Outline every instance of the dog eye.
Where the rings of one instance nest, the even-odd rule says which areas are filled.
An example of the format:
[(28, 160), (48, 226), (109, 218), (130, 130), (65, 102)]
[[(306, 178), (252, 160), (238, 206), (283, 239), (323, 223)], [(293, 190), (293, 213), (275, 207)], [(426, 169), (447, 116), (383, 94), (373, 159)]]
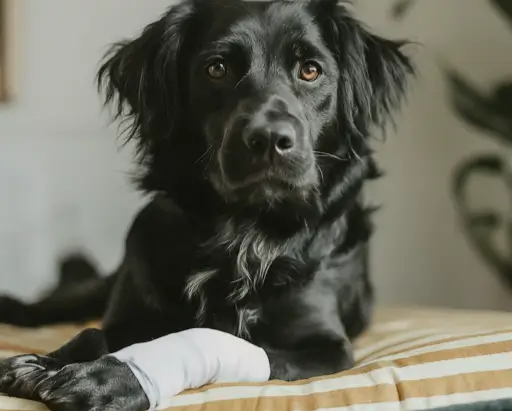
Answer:
[(206, 69), (208, 76), (209, 76), (214, 79), (220, 79), (224, 77), (227, 73), (227, 69), (226, 65), (223, 61), (219, 59), (220, 60), (216, 60), (208, 65), (207, 65)]
[(300, 79), (308, 82), (312, 82), (316, 80), (321, 74), (322, 69), (318, 62), (313, 61), (306, 61), (300, 68), (299, 77)]

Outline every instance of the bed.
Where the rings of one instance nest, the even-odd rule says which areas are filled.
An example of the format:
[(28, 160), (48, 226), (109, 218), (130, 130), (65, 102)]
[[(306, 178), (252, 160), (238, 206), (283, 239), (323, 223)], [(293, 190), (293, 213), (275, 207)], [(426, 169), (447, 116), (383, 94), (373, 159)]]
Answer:
[[(287, 411), (386, 411), (425, 410), (448, 411), (512, 410), (512, 313), (484, 311), (466, 311), (413, 307), (399, 308), (388, 307), (378, 309), (373, 325), (356, 343), (357, 366), (353, 369), (333, 375), (290, 383), (272, 381), (262, 384), (216, 384), (185, 392), (171, 399), (161, 409), (172, 411)], [(0, 356), (5, 357), (27, 352), (44, 353), (59, 346), (89, 324), (23, 329), (0, 325)], [(0, 395), (0, 410), (23, 410), (27, 411), (46, 410), (43, 404)]]

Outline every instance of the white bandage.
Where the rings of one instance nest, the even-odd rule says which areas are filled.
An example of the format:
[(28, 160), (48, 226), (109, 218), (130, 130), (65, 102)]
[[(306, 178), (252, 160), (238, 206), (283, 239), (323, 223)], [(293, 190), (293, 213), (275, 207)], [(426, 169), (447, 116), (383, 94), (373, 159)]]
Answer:
[(195, 328), (172, 334), (151, 341), (130, 346), (110, 355), (127, 364), (136, 376), (144, 390), (150, 402), (150, 409), (155, 409), (164, 401), (185, 390), (197, 388), (210, 383), (260, 382), (267, 381), (270, 375), (270, 367), (268, 358), (264, 350), (242, 339), (221, 331), (203, 328)]

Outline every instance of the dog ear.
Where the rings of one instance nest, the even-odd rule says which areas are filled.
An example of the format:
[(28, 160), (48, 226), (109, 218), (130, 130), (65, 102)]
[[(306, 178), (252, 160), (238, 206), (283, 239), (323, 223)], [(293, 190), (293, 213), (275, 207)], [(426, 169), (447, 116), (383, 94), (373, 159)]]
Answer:
[(180, 109), (179, 98), (179, 57), (185, 33), (185, 26), (192, 8), (187, 2), (172, 7), (158, 20), (146, 27), (138, 38), (114, 44), (105, 55), (97, 76), (98, 90), (104, 91), (105, 105), (113, 105), (115, 118), (127, 123), (126, 131), (128, 140), (133, 138), (137, 139), (138, 153), (141, 157), (150, 152), (156, 143), (155, 139), (170, 138)]
[(339, 96), (338, 100), (339, 110), (345, 127), (349, 127), (357, 134), (364, 137), (368, 135), (372, 126), (384, 127), (392, 118), (393, 112), (398, 108), (406, 93), (408, 81), (415, 71), (411, 60), (403, 52), (402, 48), (407, 42), (389, 40), (372, 33), (353, 17), (345, 4), (332, 0), (313, 0), (314, 14), (323, 30), (327, 42), (335, 56), (340, 72)]

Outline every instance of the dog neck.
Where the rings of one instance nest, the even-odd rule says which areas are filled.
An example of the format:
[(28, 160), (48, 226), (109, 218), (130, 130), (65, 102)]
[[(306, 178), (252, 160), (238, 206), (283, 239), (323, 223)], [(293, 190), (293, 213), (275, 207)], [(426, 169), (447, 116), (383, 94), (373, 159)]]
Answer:
[[(252, 207), (221, 209), (211, 222), (209, 233), (200, 250), (205, 266), (188, 278), (185, 293), (189, 299), (197, 301), (197, 320), (201, 324), (207, 321), (208, 309), (214, 302), (206, 300), (205, 287), (215, 286), (217, 291), (224, 290), (220, 299), (230, 301), (234, 305), (240, 306), (277, 281), (301, 281), (299, 277), (310, 271), (308, 266), (332, 251), (332, 247), (343, 248), (347, 251), (368, 238), (366, 218), (361, 192), (365, 180), (373, 177), (375, 173), (373, 160), (369, 157), (355, 159), (346, 164), (332, 166), (327, 175), (325, 186), (307, 203), (300, 205), (305, 208), (291, 209), (288, 204), (282, 209), (256, 209)], [(330, 239), (326, 248), (325, 239)], [(241, 320), (239, 324), (248, 324)], [(242, 328), (237, 333), (244, 333)], [(317, 237), (324, 240), (316, 241)]]

